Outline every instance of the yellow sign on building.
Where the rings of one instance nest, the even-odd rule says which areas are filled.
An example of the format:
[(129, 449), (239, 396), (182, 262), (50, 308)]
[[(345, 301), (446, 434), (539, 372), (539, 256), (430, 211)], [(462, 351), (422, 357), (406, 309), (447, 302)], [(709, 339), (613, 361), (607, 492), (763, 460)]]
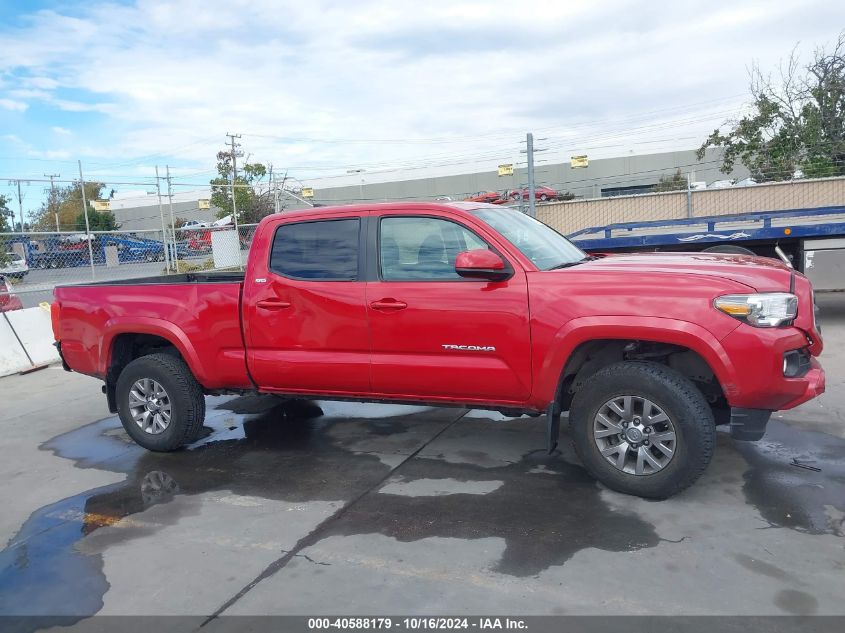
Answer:
[(571, 156), (570, 164), (572, 168), (584, 168), (588, 167), (588, 159), (587, 155), (580, 155), (576, 156)]
[(498, 166), (498, 176), (506, 176), (514, 174), (514, 168), (513, 164), (502, 164)]
[(313, 198), (314, 196), (314, 192), (313, 188), (309, 187), (304, 187), (301, 192), (303, 198)]
[(92, 208), (96, 211), (110, 211), (110, 200), (92, 200), (91, 203)]
[(208, 199), (199, 199), (198, 202), (198, 209), (202, 210), (205, 209), (205, 210), (210, 209), (210, 200)]

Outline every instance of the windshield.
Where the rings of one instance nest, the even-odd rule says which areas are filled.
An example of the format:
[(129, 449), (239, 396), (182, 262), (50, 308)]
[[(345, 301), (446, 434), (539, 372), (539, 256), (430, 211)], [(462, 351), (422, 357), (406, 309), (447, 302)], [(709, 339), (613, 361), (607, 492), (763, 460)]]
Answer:
[(548, 270), (574, 264), (589, 259), (586, 254), (562, 235), (541, 222), (528, 216), (517, 210), (503, 208), (493, 209), (473, 209), (473, 214), (488, 224), (518, 249), (541, 270)]

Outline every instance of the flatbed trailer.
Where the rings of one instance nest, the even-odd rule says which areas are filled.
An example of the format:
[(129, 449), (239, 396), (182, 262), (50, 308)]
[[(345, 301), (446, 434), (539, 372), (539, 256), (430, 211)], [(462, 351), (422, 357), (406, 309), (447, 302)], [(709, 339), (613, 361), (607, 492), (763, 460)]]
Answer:
[(636, 252), (659, 251), (747, 253), (781, 259), (810, 278), (817, 291), (845, 291), (845, 206), (830, 207), (802, 209), (626, 223), (586, 228), (567, 235), (569, 239), (587, 252)]

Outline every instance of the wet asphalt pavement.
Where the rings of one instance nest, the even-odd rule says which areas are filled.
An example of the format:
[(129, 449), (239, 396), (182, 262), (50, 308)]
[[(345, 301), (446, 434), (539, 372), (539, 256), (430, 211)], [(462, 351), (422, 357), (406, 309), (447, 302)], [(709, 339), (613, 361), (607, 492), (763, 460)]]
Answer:
[(544, 453), (545, 418), (508, 418), (480, 411), (326, 402), (286, 402), (261, 396), (208, 398), (207, 435), (186, 450), (170, 454), (149, 453), (131, 443), (115, 417), (107, 413), (97, 381), (55, 369), (0, 380), (0, 398), (11, 412), (0, 447), (0, 535), (7, 546), (0, 553), (0, 615), (61, 615), (66, 625), (94, 614), (522, 614), (845, 614), (845, 357), (845, 309), (832, 301), (826, 326), (828, 395), (801, 408), (775, 416), (762, 442), (741, 444), (720, 432), (716, 457), (704, 477), (680, 496), (658, 503), (606, 491), (580, 468), (564, 433), (559, 451)]

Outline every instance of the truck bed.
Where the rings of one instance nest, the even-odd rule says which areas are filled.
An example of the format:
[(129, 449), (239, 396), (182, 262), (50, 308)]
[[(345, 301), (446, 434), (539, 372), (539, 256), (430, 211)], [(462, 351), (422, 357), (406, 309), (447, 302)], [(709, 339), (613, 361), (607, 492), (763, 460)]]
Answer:
[(158, 338), (173, 342), (181, 354), (195, 370), (198, 381), (207, 389), (252, 387), (246, 368), (246, 357), (241, 327), (241, 298), (244, 276), (242, 272), (201, 272), (59, 286), (54, 289), (55, 301), (54, 314), (61, 314), (59, 322), (54, 324), (56, 338), (61, 342), (61, 352), (67, 363), (79, 372), (104, 378), (111, 354), (119, 347), (121, 335), (145, 335), (150, 345), (155, 346)]

